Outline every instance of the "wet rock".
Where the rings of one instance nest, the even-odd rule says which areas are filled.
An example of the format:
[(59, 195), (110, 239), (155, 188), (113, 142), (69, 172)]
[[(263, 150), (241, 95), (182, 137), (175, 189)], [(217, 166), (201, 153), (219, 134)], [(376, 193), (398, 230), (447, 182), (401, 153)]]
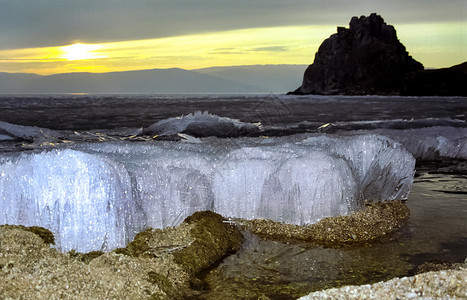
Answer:
[(410, 212), (404, 202), (400, 201), (383, 201), (385, 202), (367, 203), (365, 209), (357, 212), (349, 216), (343, 216), (323, 219), (317, 223), (306, 226), (300, 226), (276, 222), (269, 220), (241, 220), (240, 223), (244, 228), (262, 237), (281, 240), (300, 240), (312, 242), (331, 247), (336, 247), (367, 243), (391, 234), (397, 230), (409, 216)]
[(93, 251), (86, 253), (80, 253), (73, 250), (71, 251), (69, 251), (68, 254), (69, 256), (78, 260), (85, 263), (89, 263), (90, 262), (94, 259), (99, 257), (105, 253), (102, 251)]
[(45, 228), (36, 226), (30, 226), (30, 227), (19, 225), (0, 225), (0, 228), (15, 228), (20, 229), (31, 232), (35, 234), (41, 238), (45, 244), (55, 245), (55, 239), (53, 233), (49, 230)]
[(437, 263), (431, 262), (426, 262), (421, 265), (417, 267), (417, 274), (435, 271), (446, 270), (453, 268), (454, 263), (444, 262)]
[[(176, 228), (167, 228), (163, 230), (157, 229), (149, 229), (138, 234), (135, 238), (126, 248), (128, 254), (134, 257), (160, 257), (166, 254), (170, 254), (175, 263), (182, 267), (185, 272), (192, 276), (207, 268), (227, 254), (233, 252), (242, 246), (243, 238), (241, 233), (231, 225), (220, 215), (210, 211), (195, 212), (192, 216), (187, 217), (181, 225)], [(125, 253), (125, 250), (119, 249), (116, 252)]]
[(196, 274), (208, 267), (223, 257), (227, 254), (232, 253), (241, 247), (243, 240), (241, 233), (234, 227), (230, 224), (225, 222), (224, 218), (218, 214), (208, 211), (197, 212), (185, 219), (184, 223), (193, 226), (190, 232), (194, 240), (190, 246), (174, 253), (174, 260), (192, 274)]
[[(226, 222), (220, 215), (210, 212), (199, 212), (187, 218), (179, 227), (161, 230), (149, 229), (137, 235), (134, 240), (125, 248), (121, 248), (109, 253), (97, 251), (83, 254), (72, 251), (66, 254), (57, 251), (44, 242), (44, 239), (24, 226), (0, 226), (0, 271), (2, 278), (0, 282), (0, 296), (7, 298), (52, 299), (50, 298), (83, 299), (89, 298), (98, 299), (182, 299), (198, 294), (192, 289), (199, 280), (195, 277), (198, 273), (240, 246), (243, 239), (239, 231)], [(34, 230), (40, 234), (45, 230)]]

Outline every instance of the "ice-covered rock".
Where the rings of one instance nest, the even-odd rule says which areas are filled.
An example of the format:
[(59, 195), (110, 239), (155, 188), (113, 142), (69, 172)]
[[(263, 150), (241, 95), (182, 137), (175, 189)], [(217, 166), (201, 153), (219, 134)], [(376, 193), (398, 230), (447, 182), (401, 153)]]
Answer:
[(204, 112), (197, 111), (193, 113), (183, 116), (162, 120), (144, 129), (142, 134), (149, 135), (171, 135), (181, 133), (192, 135), (196, 137), (205, 137), (209, 136), (224, 137), (236, 137), (245, 135), (251, 133), (258, 133), (261, 129), (260, 124), (255, 124), (243, 122), (239, 120), (225, 117), (222, 117)]
[(0, 223), (44, 226), (52, 230), (57, 237), (58, 247), (65, 251), (76, 249), (80, 251), (109, 250), (122, 245), (132, 238), (137, 231), (147, 227), (161, 228), (178, 225), (184, 218), (199, 210), (212, 210), (227, 217), (252, 219), (265, 218), (281, 222), (302, 225), (312, 223), (326, 217), (349, 214), (360, 209), (364, 200), (374, 201), (407, 198), (413, 179), (414, 159), (400, 144), (379, 135), (343, 136), (304, 136), (300, 138), (246, 139), (225, 140), (208, 139), (198, 144), (163, 142), (154, 144), (116, 143), (87, 144), (75, 146), (74, 150), (69, 149), (27, 154), (11, 154), (0, 157)]

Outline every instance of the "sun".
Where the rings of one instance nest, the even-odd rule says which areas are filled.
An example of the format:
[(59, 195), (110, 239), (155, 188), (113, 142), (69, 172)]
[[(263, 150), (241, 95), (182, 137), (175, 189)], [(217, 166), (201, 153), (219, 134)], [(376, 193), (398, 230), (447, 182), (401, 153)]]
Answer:
[(80, 43), (76, 43), (71, 45), (62, 47), (61, 48), (64, 52), (63, 57), (70, 61), (74, 60), (78, 60), (93, 59), (100, 58), (103, 56), (100, 56), (93, 52), (93, 51), (97, 50), (101, 47), (97, 45), (82, 44)]

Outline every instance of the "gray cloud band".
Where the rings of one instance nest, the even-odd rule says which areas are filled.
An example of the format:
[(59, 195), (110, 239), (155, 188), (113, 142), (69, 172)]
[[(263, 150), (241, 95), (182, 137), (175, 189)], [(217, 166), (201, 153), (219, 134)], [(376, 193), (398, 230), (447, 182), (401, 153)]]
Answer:
[(467, 6), (465, 0), (414, 0), (409, 2), (402, 0), (349, 1), (293, 0), (287, 1), (277, 0), (233, 1), (205, 0), (201, 1), (185, 0), (162, 1), (158, 0), (121, 1), (109, 0), (82, 0), (78, 1), (64, 0), (0, 0), (0, 49), (10, 49), (30, 47), (55, 46), (68, 44), (78, 41), (91, 43), (100, 42), (154, 38), (203, 32), (262, 27), (297, 25), (339, 24), (345, 26), (351, 16), (368, 14), (372, 12), (377, 12), (384, 16), (391, 24), (404, 23), (463, 20)]

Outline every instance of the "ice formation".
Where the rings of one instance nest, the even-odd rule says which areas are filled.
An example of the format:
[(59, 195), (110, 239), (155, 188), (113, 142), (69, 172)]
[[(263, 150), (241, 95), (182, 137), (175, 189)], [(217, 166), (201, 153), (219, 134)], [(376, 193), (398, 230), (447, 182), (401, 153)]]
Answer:
[(137, 232), (146, 227), (162, 228), (179, 224), (184, 218), (198, 210), (213, 210), (227, 217), (252, 219), (265, 218), (287, 223), (302, 225), (315, 222), (325, 217), (349, 214), (361, 208), (365, 199), (370, 201), (404, 199), (408, 196), (413, 179), (414, 159), (400, 144), (379, 135), (340, 136), (308, 136), (300, 138), (246, 139), (229, 140), (209, 139), (199, 144), (164, 142), (154, 144), (116, 143), (84, 144), (67, 149), (25, 154), (11, 154), (0, 156), (0, 223), (42, 226), (51, 229), (58, 238), (58, 247), (64, 251), (75, 249), (79, 251), (108, 250), (124, 245)]
[(35, 140), (41, 138), (48, 137), (52, 137), (58, 134), (54, 131), (46, 128), (42, 128), (33, 126), (28, 126), (18, 125), (0, 121), (0, 141), (5, 140), (18, 138), (22, 139)]
[(244, 135), (250, 133), (255, 133), (260, 131), (262, 127), (258, 124), (246, 123), (238, 120), (225, 117), (221, 117), (204, 112), (197, 111), (191, 114), (184, 116), (166, 119), (160, 121), (143, 130), (143, 134), (150, 135), (156, 134), (159, 135), (171, 135), (180, 133), (184, 133), (198, 137), (216, 136), (219, 137), (235, 137)]
[(350, 168), (346, 162), (322, 152), (309, 151), (284, 145), (263, 148), (259, 147), (243, 147), (227, 155), (214, 174), (213, 191), (216, 196), (215, 211), (227, 216), (251, 219), (261, 218), (270, 219), (281, 222), (301, 225), (313, 223), (324, 217), (330, 216), (345, 215), (360, 208), (360, 204), (356, 197), (356, 184)]
[(50, 229), (55, 235), (57, 247), (64, 251), (75, 249), (84, 252), (95, 250), (110, 250), (123, 245), (136, 234), (130, 230), (138, 230), (133, 221), (137, 209), (132, 201), (131, 185), (128, 173), (119, 165), (105, 158), (73, 150), (56, 150), (38, 154), (23, 154), (15, 158), (5, 158), (1, 160), (0, 171), (0, 223), (30, 226), (40, 226)]
[(367, 201), (398, 200), (407, 198), (412, 185), (412, 181), (407, 179), (413, 177), (414, 173), (415, 161), (410, 153), (406, 151), (402, 145), (380, 135), (357, 135), (338, 139), (325, 136), (312, 137), (305, 140), (301, 143), (326, 152), (338, 157), (345, 159), (353, 171), (357, 183), (358, 195)]
[(458, 159), (467, 159), (467, 128), (463, 127), (438, 126), (424, 128), (400, 130), (390, 129), (384, 129), (374, 130), (378, 133), (389, 137), (401, 143), (417, 159), (430, 160), (442, 157)]

